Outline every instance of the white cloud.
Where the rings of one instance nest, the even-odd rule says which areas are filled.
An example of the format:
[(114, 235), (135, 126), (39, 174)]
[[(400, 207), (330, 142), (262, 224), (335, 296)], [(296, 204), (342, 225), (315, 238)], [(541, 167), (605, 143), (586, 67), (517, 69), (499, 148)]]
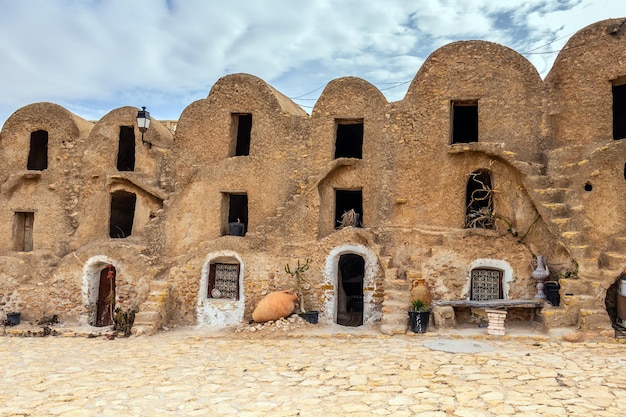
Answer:
[[(362, 77), (383, 89), (413, 77), (426, 57), (443, 44), (460, 39), (485, 39), (510, 46), (522, 53), (545, 44), (553, 43), (535, 52), (544, 52), (562, 47), (567, 38), (554, 42), (559, 37), (574, 32), (595, 21), (624, 14), (622, 0), (528, 0), (524, 2), (483, 0), (425, 0), (418, 2), (399, 0), (368, 2), (352, 0), (323, 0), (311, 2), (280, 0), (225, 2), (220, 0), (108, 0), (104, 1), (66, 0), (0, 0), (0, 123), (21, 106), (38, 101), (56, 102), (89, 119), (97, 119), (110, 110), (124, 105), (147, 106), (156, 119), (177, 118), (186, 105), (207, 95), (212, 85), (219, 77), (236, 72), (249, 72), (264, 79), (289, 96), (296, 96), (324, 85), (334, 78), (350, 75)], [(556, 54), (526, 55), (544, 76)], [(400, 99), (406, 90), (405, 86), (382, 91), (391, 100)], [(319, 89), (307, 98), (315, 98)], [(306, 105), (312, 101), (298, 101)]]

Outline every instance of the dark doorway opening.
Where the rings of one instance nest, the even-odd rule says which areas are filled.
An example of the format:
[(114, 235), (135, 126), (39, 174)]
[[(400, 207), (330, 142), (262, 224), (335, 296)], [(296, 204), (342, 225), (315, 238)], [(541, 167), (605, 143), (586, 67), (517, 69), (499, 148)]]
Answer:
[(112, 238), (125, 238), (131, 235), (133, 226), (136, 201), (136, 194), (124, 191), (116, 191), (111, 194), (111, 203), (110, 226), (109, 236)]
[(33, 236), (34, 216), (34, 212), (15, 212), (14, 217), (14, 250), (28, 252), (33, 250)]
[(489, 171), (485, 170), (481, 170), (471, 173), (467, 183), (466, 192), (466, 215), (465, 228), (476, 228), (493, 229), (495, 225), (495, 219), (493, 215), (492, 186)]
[(250, 153), (252, 118), (252, 114), (232, 114), (232, 129), (234, 136), (234, 140), (235, 144), (234, 149), (234, 156), (246, 156)]
[(612, 90), (613, 102), (613, 136), (614, 140), (617, 140), (626, 138), (626, 79), (619, 85), (613, 84)]
[(45, 170), (48, 166), (48, 132), (43, 130), (37, 130), (39, 131), (32, 132), (30, 136), (30, 147), (27, 164), (27, 170)]
[(244, 235), (247, 233), (248, 219), (248, 198), (246, 193), (226, 193), (225, 197), (226, 197), (228, 208), (227, 224), (223, 228), (223, 235), (230, 235), (230, 229), (229, 225), (232, 223), (241, 223), (243, 229), (241, 234)]
[(135, 141), (134, 128), (131, 126), (121, 126), (120, 128), (118, 149), (117, 166), (118, 171), (134, 171), (135, 165)]
[(348, 326), (359, 326), (363, 324), (363, 290), (365, 267), (365, 261), (361, 256), (353, 254), (346, 254), (340, 256), (338, 264), (338, 285), (337, 308), (337, 324)]
[(340, 229), (347, 226), (362, 227), (363, 223), (363, 203), (362, 190), (335, 190), (335, 229)]
[(113, 323), (113, 317), (115, 306), (115, 286), (116, 270), (112, 265), (108, 265), (100, 271), (97, 303), (95, 327), (101, 327), (108, 326)]
[(470, 101), (452, 101), (452, 127), (451, 144), (478, 142), (478, 102), (474, 100)]
[(344, 157), (347, 158), (355, 158), (362, 159), (363, 136), (364, 130), (363, 119), (358, 119), (354, 120), (337, 120), (336, 138), (335, 147), (335, 159)]

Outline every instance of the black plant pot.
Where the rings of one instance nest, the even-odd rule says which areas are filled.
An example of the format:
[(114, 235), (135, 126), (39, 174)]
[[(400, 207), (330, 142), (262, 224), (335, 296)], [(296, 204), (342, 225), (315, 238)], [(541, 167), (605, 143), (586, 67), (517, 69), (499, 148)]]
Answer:
[(408, 311), (409, 317), (410, 330), (415, 333), (424, 333), (427, 331), (429, 322), (430, 311), (420, 311), (422, 312)]
[(559, 294), (560, 287), (559, 282), (549, 281), (544, 284), (544, 294), (545, 292), (547, 302), (554, 306), (558, 307), (560, 304), (560, 292)]
[(6, 321), (7, 325), (12, 326), (19, 325), (20, 323), (21, 317), (21, 313), (8, 313), (7, 315), (7, 319)]
[(318, 322), (318, 311), (310, 311), (308, 312), (302, 313), (298, 313), (299, 316), (309, 323), (313, 324), (317, 324)]

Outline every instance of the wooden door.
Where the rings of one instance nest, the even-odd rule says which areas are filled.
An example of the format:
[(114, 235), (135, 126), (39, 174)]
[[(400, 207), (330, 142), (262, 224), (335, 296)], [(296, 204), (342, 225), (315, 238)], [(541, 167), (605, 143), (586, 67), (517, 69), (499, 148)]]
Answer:
[(109, 265), (103, 269), (100, 274), (97, 307), (97, 313), (95, 326), (100, 327), (108, 326), (112, 324), (112, 314), (115, 307), (115, 280), (116, 272), (113, 266)]

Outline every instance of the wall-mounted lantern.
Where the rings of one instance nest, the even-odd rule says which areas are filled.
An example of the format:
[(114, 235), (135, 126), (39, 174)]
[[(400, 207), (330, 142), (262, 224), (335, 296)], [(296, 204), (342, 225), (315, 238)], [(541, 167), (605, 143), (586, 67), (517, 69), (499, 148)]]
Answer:
[(147, 108), (142, 106), (142, 110), (138, 111), (137, 116), (137, 123), (138, 127), (142, 134), (142, 143), (147, 144), (150, 148), (152, 144), (149, 142), (144, 141), (144, 134), (148, 129), (150, 125), (150, 116), (149, 112), (145, 110)]

